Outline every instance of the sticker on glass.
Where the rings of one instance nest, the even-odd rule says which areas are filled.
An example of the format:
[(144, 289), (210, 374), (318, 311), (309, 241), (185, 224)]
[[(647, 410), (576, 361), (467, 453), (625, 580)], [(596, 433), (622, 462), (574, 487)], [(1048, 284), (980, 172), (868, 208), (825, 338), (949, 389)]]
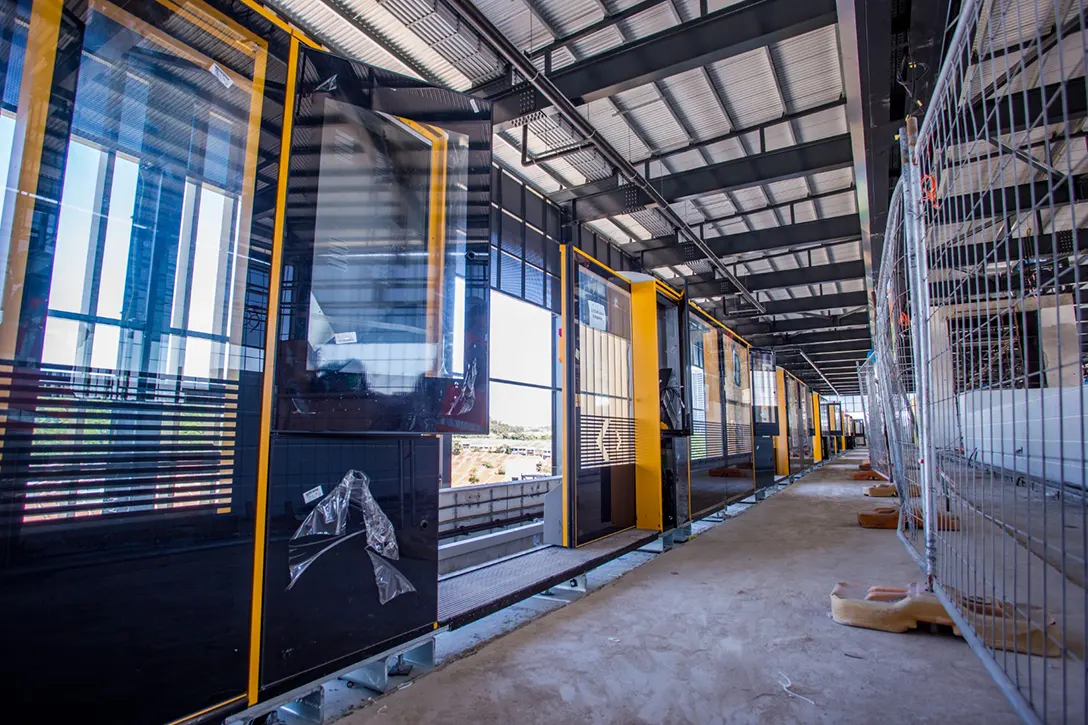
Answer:
[(303, 497), (304, 503), (309, 504), (323, 496), (323, 488), (319, 485), (303, 493)]
[(217, 64), (213, 63), (209, 69), (211, 73), (224, 87), (230, 89), (233, 85), (233, 81)]
[(607, 330), (607, 316), (605, 306), (593, 300), (587, 300), (587, 306), (589, 321), (589, 325), (594, 328), (602, 330)]
[(335, 333), (334, 338), (335, 343), (339, 345), (346, 344), (353, 344), (357, 342), (357, 335), (355, 331), (348, 331), (350, 332)]

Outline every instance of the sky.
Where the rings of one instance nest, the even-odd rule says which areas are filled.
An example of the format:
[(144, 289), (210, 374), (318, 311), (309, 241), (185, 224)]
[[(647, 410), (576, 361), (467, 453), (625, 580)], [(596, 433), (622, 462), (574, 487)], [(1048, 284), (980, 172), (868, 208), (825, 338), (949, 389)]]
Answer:
[[(552, 313), (542, 308), (493, 290), (491, 296), (490, 364), (492, 378), (550, 386), (552, 366)], [(490, 419), (519, 426), (538, 427), (551, 426), (552, 392), (548, 390), (492, 382), (490, 388)]]

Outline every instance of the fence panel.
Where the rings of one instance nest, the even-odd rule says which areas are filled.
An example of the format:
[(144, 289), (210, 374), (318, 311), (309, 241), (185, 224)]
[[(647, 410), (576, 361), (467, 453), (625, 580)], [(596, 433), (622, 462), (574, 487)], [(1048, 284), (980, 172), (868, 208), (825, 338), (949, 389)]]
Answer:
[(879, 397), (879, 389), (876, 371), (876, 357), (872, 354), (859, 368), (859, 384), (865, 415), (865, 435), (871, 469), (891, 480), (891, 470), (886, 436), (882, 402)]
[[(889, 217), (876, 295), (890, 306), (876, 316), (876, 389), (883, 405), (892, 473), (903, 494), (903, 537), (931, 576), (930, 583), (1022, 717), (1030, 722), (1085, 722), (1088, 675), (1085, 659), (1088, 510), (1086, 503), (1086, 328), (1088, 265), (1079, 237), (1088, 217), (1088, 153), (1085, 142), (1085, 61), (1088, 51), (1084, 4), (1075, 0), (965, 0), (920, 131), (910, 118), (902, 139), (903, 173)], [(911, 527), (924, 520), (924, 537)]]

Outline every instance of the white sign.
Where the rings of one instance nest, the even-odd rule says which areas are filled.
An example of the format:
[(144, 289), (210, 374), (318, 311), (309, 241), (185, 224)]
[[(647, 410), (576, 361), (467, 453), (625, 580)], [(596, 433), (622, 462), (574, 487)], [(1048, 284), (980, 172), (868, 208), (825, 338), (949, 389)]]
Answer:
[(335, 333), (334, 340), (337, 345), (349, 344), (353, 344), (357, 342), (357, 336), (355, 331), (348, 331), (350, 332)]
[(233, 86), (233, 81), (217, 64), (213, 63), (209, 69), (213, 76), (225, 87), (229, 89)]
[(323, 488), (319, 485), (303, 493), (304, 503), (309, 504), (323, 496)]
[(592, 300), (588, 300), (587, 305), (589, 321), (589, 325), (594, 328), (602, 330), (607, 330), (607, 316), (605, 306)]

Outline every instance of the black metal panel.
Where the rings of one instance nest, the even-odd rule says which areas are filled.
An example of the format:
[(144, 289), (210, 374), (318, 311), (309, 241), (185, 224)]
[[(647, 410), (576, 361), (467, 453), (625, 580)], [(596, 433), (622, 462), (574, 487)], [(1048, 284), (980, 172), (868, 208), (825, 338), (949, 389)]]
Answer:
[[(433, 626), (437, 616), (437, 581), (439, 437), (379, 438), (296, 435), (278, 435), (273, 439), (270, 466), (261, 676), (262, 699), (319, 677), (386, 647), (390, 641)], [(352, 504), (344, 503), (345, 524), (340, 535), (303, 535), (293, 540), (311, 514), (328, 524), (327, 516), (314, 510), (337, 495), (337, 486), (351, 469), (369, 476), (369, 492), (395, 532), (396, 557), (385, 547), (377, 553), (372, 536), (379, 523)], [(382, 603), (377, 577), (394, 578), (391, 569), (403, 576), (412, 587)], [(294, 573), (290, 568), (308, 560), (313, 562)]]
[[(864, 265), (860, 260), (836, 264), (832, 264), (739, 277), (741, 284), (751, 291), (780, 288), (861, 278), (864, 273)], [(688, 294), (693, 299), (704, 298), (733, 293), (733, 285), (726, 280), (713, 280), (688, 286)]]
[[(733, 7), (703, 16), (564, 68), (552, 74), (550, 78), (564, 95), (579, 104), (602, 98), (783, 40), (834, 23), (836, 19), (835, 3), (831, 0), (814, 0), (802, 3), (791, 0), (749, 0)], [(494, 122), (500, 125), (545, 108), (549, 105), (542, 95), (525, 84), (494, 96), (495, 108)]]
[[(852, 160), (849, 134), (838, 136), (711, 165), (653, 179), (654, 185), (669, 203), (702, 196), (712, 193), (745, 188), (753, 185), (789, 179), (804, 175), (850, 167)], [(646, 192), (631, 185), (624, 185), (610, 190), (598, 191), (599, 184), (590, 184), (586, 188), (578, 187), (569, 191), (577, 201), (574, 207), (574, 219), (585, 222), (645, 207), (653, 201)]]
[[(859, 216), (852, 214), (808, 222), (741, 233), (707, 238), (704, 240), (715, 255), (729, 256), (761, 251), (768, 251), (832, 241), (860, 235)], [(676, 234), (652, 239), (641, 244), (647, 248), (642, 253), (642, 263), (649, 268), (690, 263), (707, 257), (696, 245), (689, 242), (679, 242)]]

